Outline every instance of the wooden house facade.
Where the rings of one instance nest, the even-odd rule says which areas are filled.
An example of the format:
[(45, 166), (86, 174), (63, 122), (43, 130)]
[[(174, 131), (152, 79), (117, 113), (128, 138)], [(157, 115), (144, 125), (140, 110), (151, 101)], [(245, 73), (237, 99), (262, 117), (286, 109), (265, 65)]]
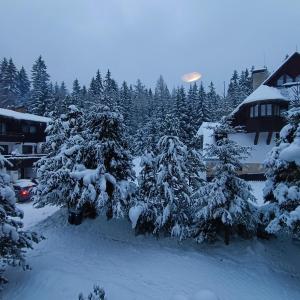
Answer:
[(14, 181), (21, 178), (31, 178), (35, 177), (33, 166), (34, 163), (43, 156), (41, 145), (45, 140), (45, 131), (47, 124), (51, 119), (30, 114), (18, 112), (6, 109), (0, 109), (0, 142), (1, 152), (4, 156), (11, 164), (11, 166), (6, 166)]

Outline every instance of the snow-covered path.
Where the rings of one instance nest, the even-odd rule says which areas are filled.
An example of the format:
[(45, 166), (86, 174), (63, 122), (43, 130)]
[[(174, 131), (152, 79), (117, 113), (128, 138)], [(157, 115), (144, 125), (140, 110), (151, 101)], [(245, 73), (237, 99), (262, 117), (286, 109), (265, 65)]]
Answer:
[(182, 295), (186, 299), (200, 290), (207, 289), (214, 291), (221, 300), (245, 300), (249, 299), (264, 300), (287, 300), (300, 299), (300, 273), (299, 246), (287, 244), (282, 241), (263, 242), (257, 241), (237, 241), (226, 247), (222, 244), (211, 246), (200, 247), (191, 242), (186, 242), (180, 245), (176, 241), (168, 239), (157, 240), (152, 237), (134, 236), (129, 224), (126, 220), (113, 220), (108, 222), (102, 218), (94, 220), (86, 220), (81, 226), (72, 226), (66, 223), (66, 212), (61, 210), (37, 225), (35, 229), (43, 233), (48, 238), (27, 254), (32, 270), (24, 272), (16, 268), (10, 268), (6, 274), (10, 282), (5, 288), (2, 296), (4, 300), (32, 300), (77, 299), (78, 292), (88, 293), (96, 282), (105, 288), (109, 300), (174, 300), (176, 295)]

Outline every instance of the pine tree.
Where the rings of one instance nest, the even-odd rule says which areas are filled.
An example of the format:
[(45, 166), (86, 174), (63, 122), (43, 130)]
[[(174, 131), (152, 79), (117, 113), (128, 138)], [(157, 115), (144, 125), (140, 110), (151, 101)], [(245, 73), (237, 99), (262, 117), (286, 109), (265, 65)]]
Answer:
[(257, 216), (255, 207), (251, 202), (255, 202), (255, 198), (251, 193), (251, 186), (245, 181), (238, 176), (238, 172), (241, 168), (241, 160), (247, 157), (249, 153), (249, 149), (240, 145), (229, 139), (228, 135), (236, 133), (236, 129), (231, 127), (229, 120), (222, 118), (220, 124), (214, 128), (214, 132), (215, 144), (210, 145), (207, 151), (210, 157), (214, 157), (218, 162), (215, 166), (214, 171), (214, 178), (205, 185), (200, 187), (194, 196), (199, 200), (196, 202), (195, 217), (195, 236), (199, 242), (206, 241), (214, 241), (219, 233), (224, 233), (224, 241), (228, 245), (230, 235), (238, 233), (248, 237), (255, 233), (257, 222)]
[(242, 100), (241, 89), (239, 82), (239, 79), (238, 72), (235, 70), (230, 80), (227, 93), (227, 102), (230, 106), (230, 110), (232, 111), (233, 110), (240, 104), (243, 99)]
[[(205, 122), (209, 122), (211, 119), (210, 113), (209, 111), (209, 107), (205, 90), (202, 82), (201, 81), (198, 91), (198, 106), (197, 111), (199, 112), (199, 116), (203, 118), (201, 119)], [(202, 124), (199, 124), (199, 128), (200, 126)]]
[(13, 107), (17, 104), (20, 93), (20, 92), (18, 88), (17, 80), (18, 72), (14, 64), (12, 59), (10, 58), (8, 63), (6, 59), (4, 59), (1, 65), (1, 73), (0, 90), (1, 102), (4, 108), (5, 107)]
[(43, 146), (43, 150), (48, 155), (39, 160), (36, 164), (38, 184), (35, 190), (34, 201), (38, 207), (42, 207), (46, 205), (67, 206), (71, 203), (75, 182), (70, 174), (73, 170), (75, 164), (79, 161), (81, 153), (80, 154), (81, 147), (84, 143), (82, 136), (82, 132), (85, 126), (82, 112), (72, 105), (67, 113), (55, 118), (51, 121), (46, 129), (47, 139)]
[(25, 68), (22, 66), (17, 76), (17, 84), (19, 92), (19, 104), (22, 105), (27, 105), (30, 95), (30, 85), (31, 87), (30, 81), (26, 72)]
[(119, 104), (119, 100), (118, 87), (116, 81), (111, 77), (111, 73), (110, 70), (108, 70), (105, 76), (105, 78), (103, 84), (103, 89), (104, 87), (103, 94), (103, 104), (111, 108), (115, 108)]
[(47, 72), (47, 68), (44, 61), (40, 55), (34, 64), (32, 70), (32, 90), (30, 102), (30, 111), (35, 114), (40, 115), (44, 115), (47, 110), (49, 98), (49, 76)]
[[(108, 218), (124, 216), (128, 208), (128, 198), (134, 186), (130, 181), (135, 177), (132, 168), (132, 158), (128, 150), (128, 145), (126, 139), (126, 130), (122, 115), (116, 111), (111, 111), (107, 106), (94, 107), (92, 112), (88, 113), (86, 127), (84, 134), (84, 139), (85, 143), (83, 165), (88, 169), (96, 170), (97, 174), (93, 183), (97, 194), (98, 198), (94, 199), (96, 208), (101, 211), (105, 211)], [(81, 195), (85, 194), (88, 187), (81, 186)]]
[(158, 155), (154, 157), (151, 153), (144, 157), (142, 161), (142, 172), (139, 179), (140, 187), (140, 193), (138, 199), (132, 206), (129, 212), (129, 216), (133, 226), (137, 232), (153, 232), (155, 235), (161, 232), (168, 233), (180, 239), (183, 239), (189, 236), (189, 228), (191, 219), (190, 210), (191, 205), (190, 200), (191, 190), (188, 183), (188, 169), (186, 165), (187, 155), (187, 148), (176, 136), (165, 136), (160, 139), (158, 146)]
[(288, 232), (299, 238), (300, 236), (300, 108), (295, 107), (290, 109), (287, 114), (287, 120), (288, 124), (281, 130), (277, 146), (273, 148), (266, 164), (266, 175), (267, 179), (264, 191), (265, 201), (270, 201), (263, 210), (267, 224), (267, 232), (275, 234), (284, 231)]
[(126, 82), (127, 81), (124, 81), (120, 89), (120, 104), (124, 119), (125, 124), (129, 129), (131, 131), (133, 126), (132, 109), (132, 95), (131, 91), (128, 86)]
[(207, 94), (206, 97), (207, 105), (210, 116), (211, 114), (210, 121), (218, 121), (220, 118), (220, 98), (218, 94), (216, 92), (213, 82), (211, 82), (208, 88), (209, 89)]
[(5, 170), (5, 166), (10, 163), (0, 154), (0, 220), (0, 289), (2, 284), (8, 282), (2, 275), (5, 265), (20, 266), (24, 269), (28, 269), (25, 259), (25, 250), (33, 247), (33, 243), (39, 242), (40, 238), (36, 233), (22, 230), (23, 224), (19, 219), (23, 217), (23, 212), (16, 207), (16, 203), (15, 194), (10, 182), (10, 178)]

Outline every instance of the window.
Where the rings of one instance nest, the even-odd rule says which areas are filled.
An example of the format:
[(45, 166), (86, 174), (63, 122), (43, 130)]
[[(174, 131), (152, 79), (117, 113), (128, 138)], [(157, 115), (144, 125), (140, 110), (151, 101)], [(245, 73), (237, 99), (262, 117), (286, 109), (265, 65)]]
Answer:
[(259, 105), (255, 105), (254, 108), (254, 117), (258, 117), (258, 111)]
[(29, 129), (29, 131), (31, 134), (36, 133), (37, 130), (35, 126), (30, 126)]
[(254, 106), (251, 106), (250, 109), (250, 118), (253, 118), (254, 116)]
[(2, 155), (8, 155), (9, 154), (8, 151), (8, 145), (0, 145), (0, 151)]
[(272, 116), (272, 104), (267, 104), (267, 116)]
[(28, 133), (33, 134), (37, 132), (37, 130), (36, 126), (30, 125), (23, 125), (22, 128), (23, 133)]
[(0, 124), (0, 134), (5, 134), (6, 132), (6, 124), (2, 122)]
[(22, 154), (33, 154), (33, 146), (31, 145), (23, 145), (22, 148)]
[(275, 116), (279, 116), (280, 114), (280, 107), (278, 105), (274, 105), (274, 114)]
[(267, 108), (266, 104), (262, 104), (261, 107), (261, 116), (266, 116), (267, 112)]

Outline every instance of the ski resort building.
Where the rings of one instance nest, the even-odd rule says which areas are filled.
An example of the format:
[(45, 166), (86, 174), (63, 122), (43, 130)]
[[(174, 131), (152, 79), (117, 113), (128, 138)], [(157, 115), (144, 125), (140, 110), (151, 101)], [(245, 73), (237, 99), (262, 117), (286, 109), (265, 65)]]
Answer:
[[(279, 132), (285, 124), (283, 113), (288, 110), (291, 101), (298, 99), (300, 102), (300, 54), (296, 52), (284, 61), (284, 63), (275, 71), (269, 76), (266, 69), (255, 70), (252, 75), (253, 85), (254, 90), (231, 114), (233, 126), (242, 126), (245, 132), (241, 133), (232, 134), (229, 138), (243, 146), (247, 146), (251, 147), (251, 156), (244, 161), (242, 170), (240, 172), (241, 177), (250, 180), (260, 180), (264, 179), (264, 163), (268, 154), (275, 145), (276, 138), (279, 138)], [(197, 134), (202, 137), (204, 153), (205, 151), (205, 146), (215, 142), (212, 134), (215, 123), (203, 122)], [(212, 168), (216, 161), (212, 158), (207, 157), (206, 161), (208, 172), (208, 177), (212, 176)]]
[(12, 177), (13, 181), (22, 178), (31, 178), (35, 177), (33, 169), (33, 164), (44, 155), (41, 149), (41, 145), (45, 140), (45, 130), (47, 123), (51, 120), (48, 118), (25, 113), (0, 108), (0, 142), (1, 152), (4, 156), (11, 164), (11, 166), (7, 166), (7, 168)]

